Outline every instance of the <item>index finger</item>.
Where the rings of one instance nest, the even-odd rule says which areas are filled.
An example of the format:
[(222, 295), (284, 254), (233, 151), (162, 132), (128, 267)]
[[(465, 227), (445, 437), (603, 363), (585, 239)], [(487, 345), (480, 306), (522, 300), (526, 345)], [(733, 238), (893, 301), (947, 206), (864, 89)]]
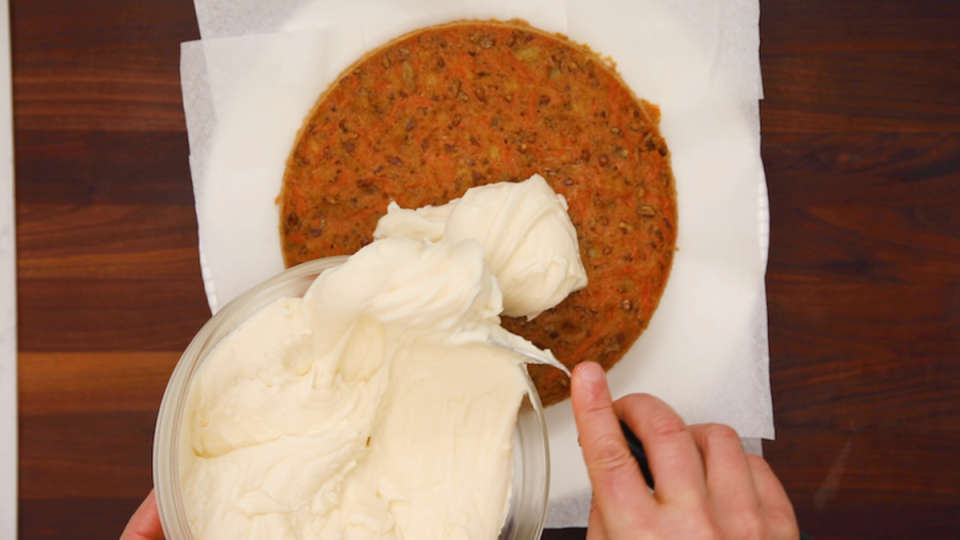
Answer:
[(694, 440), (681, 417), (663, 401), (649, 394), (632, 394), (619, 399), (614, 407), (642, 442), (656, 483), (656, 499), (663, 502), (696, 499), (703, 499), (706, 495), (702, 458)]
[(656, 502), (647, 487), (636, 461), (630, 452), (615, 412), (603, 370), (597, 363), (585, 362), (578, 365), (574, 370), (571, 383), (571, 398), (583, 455), (593, 488), (593, 496), (603, 518), (605, 530), (611, 538), (625, 537), (642, 528), (645, 516), (652, 516), (656, 508)]

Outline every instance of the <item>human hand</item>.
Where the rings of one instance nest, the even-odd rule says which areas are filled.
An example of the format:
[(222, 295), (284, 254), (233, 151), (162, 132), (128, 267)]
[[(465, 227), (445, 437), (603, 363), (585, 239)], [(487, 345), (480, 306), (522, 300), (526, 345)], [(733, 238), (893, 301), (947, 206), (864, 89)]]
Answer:
[[(766, 462), (758, 456), (746, 454), (734, 429), (717, 424), (686, 426), (681, 418), (661, 400), (647, 394), (630, 394), (613, 404), (602, 368), (593, 362), (583, 362), (573, 372), (571, 388), (573, 408), (583, 454), (593, 488), (593, 500), (588, 523), (587, 540), (624, 540), (629, 538), (721, 540), (746, 539), (797, 540), (800, 536), (792, 506), (782, 486)], [(624, 420), (643, 443), (657, 490), (650, 492), (628, 447), (618, 420)]]
[(120, 540), (164, 540), (164, 535), (161, 526), (157, 507), (155, 489), (151, 491), (132, 516), (121, 535)]

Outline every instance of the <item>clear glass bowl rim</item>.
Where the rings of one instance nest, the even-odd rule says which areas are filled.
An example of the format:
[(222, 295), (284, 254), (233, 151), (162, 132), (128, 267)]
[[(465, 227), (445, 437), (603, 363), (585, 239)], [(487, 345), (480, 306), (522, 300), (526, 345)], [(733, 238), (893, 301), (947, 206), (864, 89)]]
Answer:
[[(186, 348), (169, 379), (160, 407), (154, 437), (153, 472), (159, 516), (167, 540), (193, 540), (181, 497), (178, 458), (179, 435), (187, 395), (192, 378), (209, 352), (240, 323), (262, 307), (283, 296), (302, 296), (309, 284), (324, 271), (343, 264), (349, 257), (337, 256), (313, 260), (288, 269), (268, 279), (230, 302), (208, 320)], [(499, 540), (538, 540), (541, 536), (546, 515), (550, 473), (549, 449), (543, 408), (532, 382), (527, 375), (530, 391), (521, 406), (514, 436), (514, 476), (510, 506)]]

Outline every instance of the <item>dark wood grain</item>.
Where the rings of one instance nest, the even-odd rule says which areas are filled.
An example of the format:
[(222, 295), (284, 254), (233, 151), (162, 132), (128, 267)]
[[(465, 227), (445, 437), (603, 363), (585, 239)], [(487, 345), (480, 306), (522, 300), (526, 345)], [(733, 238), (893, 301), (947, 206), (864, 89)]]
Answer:
[(179, 206), (141, 205), (20, 205), (18, 210), (19, 346), (21, 351), (181, 351), (209, 316), (199, 271), (195, 217), (193, 208)]
[(167, 381), (180, 356), (179, 352), (92, 352), (70, 353), (66, 352), (40, 353), (22, 352), (20, 356), (19, 385), (19, 410), (22, 415), (47, 417), (60, 414), (125, 412), (156, 413)]
[[(761, 104), (762, 146), (771, 204), (771, 246), (767, 278), (772, 382), (778, 440), (764, 444), (766, 456), (786, 487), (804, 529), (818, 539), (960, 538), (960, 277), (960, 3), (950, 0), (764, 0), (761, 4), (761, 60), (766, 98)], [(20, 426), (20, 539), (114, 539), (151, 485), (152, 429), (165, 383), (184, 346), (208, 316), (199, 270), (196, 227), (179, 81), (179, 43), (199, 37), (191, 0), (12, 0), (11, 11), (17, 187)], [(546, 539), (583, 539), (584, 529), (546, 530)]]
[(778, 438), (765, 446), (766, 455), (788, 490), (803, 528), (818, 538), (955, 538), (960, 536), (960, 404), (960, 282), (960, 93), (959, 4), (948, 2), (763, 2), (761, 57), (766, 98), (761, 107), (763, 146), (772, 215), (770, 260), (767, 275), (773, 396)]
[(20, 537), (35, 540), (92, 539), (105, 539), (116, 540), (120, 535), (126, 522), (149, 491), (135, 497), (117, 498), (105, 498), (88, 496), (64, 498), (20, 499), (19, 505), (20, 527)]
[(918, 429), (880, 430), (865, 428), (834, 429), (815, 427), (779, 430), (777, 442), (767, 445), (767, 458), (788, 489), (802, 527), (816, 538), (956, 538), (960, 530), (957, 518), (957, 487), (960, 483), (960, 470), (956, 457), (960, 451), (960, 438)]
[(199, 37), (192, 2), (103, 1), (11, 1), (17, 190), (20, 425), (20, 538), (115, 539), (150, 486), (153, 427), (165, 382), (182, 350), (209, 315), (199, 274), (196, 227), (179, 78), (179, 43)]
[[(763, 152), (766, 174), (779, 181), (767, 183), (770, 196), (780, 208), (787, 209), (831, 206), (836, 207), (856, 206), (871, 208), (927, 206), (948, 206), (960, 199), (960, 133), (926, 133), (863, 132), (859, 133), (763, 133)], [(788, 250), (781, 250), (776, 262), (792, 253)], [(789, 232), (781, 227), (781, 234)]]
[(872, 132), (918, 133), (960, 131), (960, 94), (956, 93), (960, 59), (956, 27), (958, 6), (950, 1), (923, 0), (915, 2), (854, 0), (849, 2), (824, 2), (777, 1), (761, 3), (761, 59), (765, 96), (761, 118), (764, 133), (827, 133)]
[(156, 417), (155, 411), (137, 412), (79, 412), (26, 416), (21, 427), (20, 449), (23, 453), (20, 464), (21, 486), (20, 497), (24, 499), (84, 497), (135, 497), (148, 491), (152, 484), (151, 469), (153, 427)]
[[(185, 132), (151, 132), (51, 130), (17, 129), (17, 136), (17, 200), (23, 205), (43, 204), (82, 205), (150, 205), (194, 207), (193, 191), (182, 184), (184, 178), (189, 178), (188, 145)], [(195, 224), (184, 221), (185, 227), (195, 234)]]
[(928, 132), (932, 131), (953, 132), (960, 130), (960, 105), (956, 93), (942, 91), (955, 83), (955, 75), (960, 69), (960, 50), (948, 49), (931, 51), (860, 51), (810, 54), (768, 55), (763, 63), (765, 97), (762, 120), (763, 130), (770, 133), (785, 132), (857, 132), (861, 131)]
[[(764, 56), (791, 54), (819, 55), (823, 53), (861, 51), (873, 52), (892, 51), (925, 51), (957, 48), (956, 29), (957, 6), (951, 2), (924, 0), (912, 2), (884, 0), (847, 0), (842, 2), (761, 1), (761, 45)], [(772, 82), (768, 76), (765, 82)]]
[(11, 3), (11, 34), (13, 42), (15, 129), (113, 131), (184, 132), (185, 127), (179, 83), (179, 42), (200, 38), (191, 1), (142, 2), (137, 0), (74, 1), (41, 0)]

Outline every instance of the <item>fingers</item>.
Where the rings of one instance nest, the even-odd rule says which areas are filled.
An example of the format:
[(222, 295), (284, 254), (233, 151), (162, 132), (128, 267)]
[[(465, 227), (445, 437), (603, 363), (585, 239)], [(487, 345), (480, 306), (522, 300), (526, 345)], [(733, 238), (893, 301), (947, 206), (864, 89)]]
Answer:
[(130, 519), (119, 540), (164, 540), (164, 535), (162, 529), (156, 504), (156, 499), (155, 490), (151, 490), (148, 495)]
[(643, 394), (631, 394), (617, 401), (614, 405), (615, 409), (643, 443), (656, 485), (656, 498), (663, 502), (703, 499), (706, 495), (703, 467), (699, 450), (691, 434), (687, 429), (683, 420), (665, 403), (654, 396)]
[(756, 538), (765, 537), (766, 527), (760, 511), (760, 500), (755, 487), (750, 465), (739, 435), (730, 427), (718, 424), (702, 424), (689, 427), (690, 432), (702, 452), (707, 488), (717, 522), (727, 538)]
[[(682, 419), (664, 402), (650, 395), (632, 394), (612, 403), (603, 371), (598, 365), (586, 361), (574, 370), (571, 388), (573, 407), (582, 449), (594, 491), (587, 536), (588, 540), (643, 536), (670, 538), (767, 538), (775, 540), (796, 540), (799, 534), (793, 509), (782, 486), (764, 460), (745, 453), (740, 438), (731, 427), (714, 424), (687, 427)], [(642, 442), (656, 483), (656, 493), (650, 494), (620, 429), (618, 418), (626, 422)]]
[(745, 506), (759, 506), (759, 499), (755, 489), (750, 466), (740, 438), (736, 431), (726, 425), (716, 424), (701, 424), (689, 427), (692, 436), (702, 453), (708, 492), (713, 496)]
[(612, 538), (625, 537), (642, 526), (645, 519), (649, 519), (656, 507), (656, 503), (647, 488), (637, 464), (630, 452), (619, 424), (619, 420), (615, 412), (602, 368), (593, 362), (585, 362), (578, 365), (574, 371), (571, 383), (571, 398), (582, 450), (594, 492), (594, 501), (601, 514), (604, 526), (604, 535)]
[(748, 454), (747, 458), (756, 489), (769, 528), (769, 538), (776, 540), (794, 540), (799, 537), (799, 531), (793, 507), (782, 485), (773, 472), (769, 465), (762, 457)]

